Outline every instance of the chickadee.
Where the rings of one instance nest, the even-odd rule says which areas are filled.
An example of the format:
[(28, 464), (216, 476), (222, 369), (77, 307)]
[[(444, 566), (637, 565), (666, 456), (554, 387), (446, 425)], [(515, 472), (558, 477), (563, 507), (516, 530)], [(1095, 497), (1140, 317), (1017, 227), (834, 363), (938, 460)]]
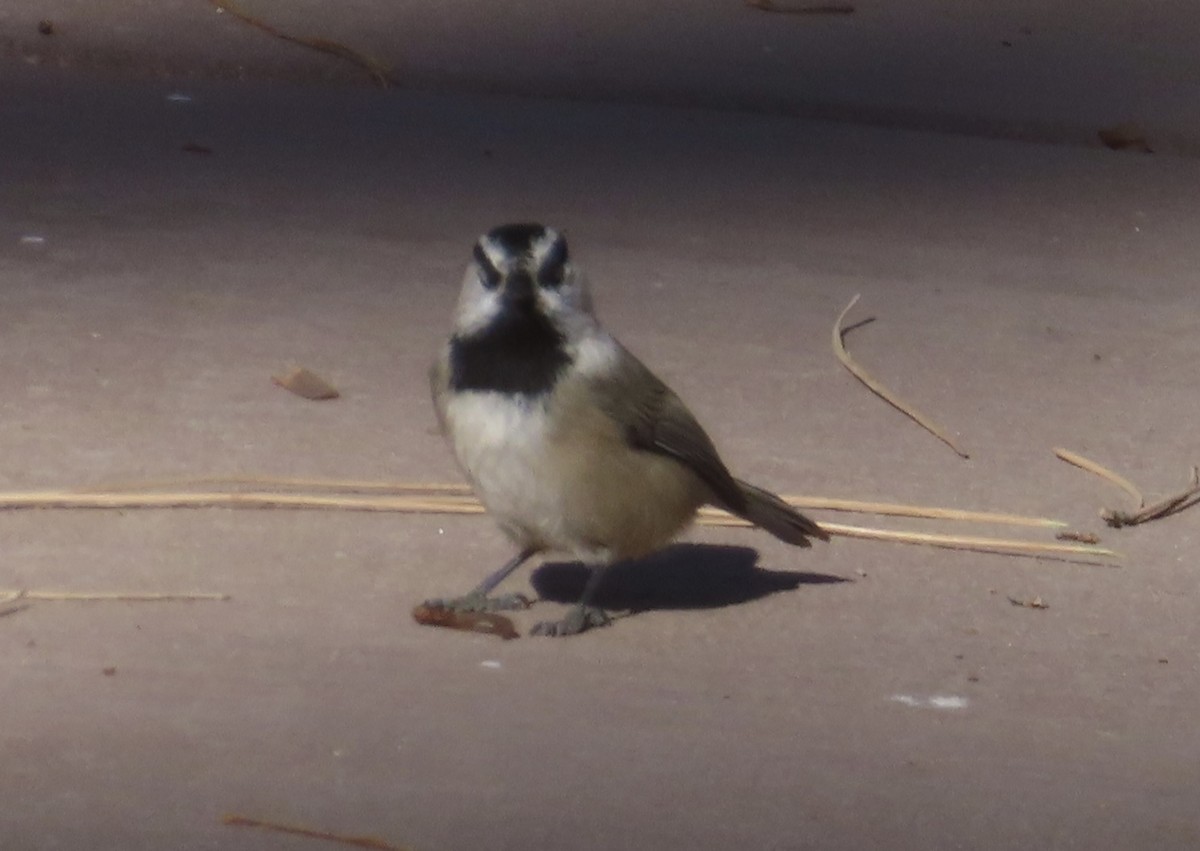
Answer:
[(433, 603), (464, 610), (490, 610), (528, 605), (523, 597), (490, 598), (487, 594), (531, 556), (544, 551), (563, 551), (592, 568), (579, 602), (562, 621), (537, 624), (534, 634), (564, 636), (609, 623), (608, 615), (590, 604), (606, 566), (646, 555), (666, 545), (692, 521), (700, 505), (720, 506), (790, 544), (808, 548), (810, 536), (828, 541), (827, 532), (774, 495), (731, 476), (709, 437), (677, 395), (599, 325), (583, 275), (570, 262), (567, 243), (561, 233), (538, 224), (507, 224), (480, 236), (465, 274), (452, 334), (431, 370), (431, 388), (439, 423), (481, 502), (520, 552), (465, 597)]

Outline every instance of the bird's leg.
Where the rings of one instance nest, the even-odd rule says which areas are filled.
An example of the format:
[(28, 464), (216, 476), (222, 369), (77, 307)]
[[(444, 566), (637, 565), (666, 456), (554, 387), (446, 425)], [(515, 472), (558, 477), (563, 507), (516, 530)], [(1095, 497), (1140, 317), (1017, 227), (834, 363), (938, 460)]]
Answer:
[(531, 605), (530, 600), (523, 594), (508, 594), (495, 597), (488, 596), (490, 592), (538, 551), (536, 548), (528, 548), (520, 552), (464, 596), (454, 598), (429, 600), (425, 604), (431, 607), (448, 609), (461, 612), (488, 612), (525, 609)]
[(605, 566), (591, 566), (591, 572), (578, 603), (561, 620), (540, 622), (533, 627), (530, 634), (551, 637), (563, 637), (577, 634), (592, 628), (606, 626), (612, 621), (604, 610), (591, 605), (591, 601), (603, 577), (605, 570)]

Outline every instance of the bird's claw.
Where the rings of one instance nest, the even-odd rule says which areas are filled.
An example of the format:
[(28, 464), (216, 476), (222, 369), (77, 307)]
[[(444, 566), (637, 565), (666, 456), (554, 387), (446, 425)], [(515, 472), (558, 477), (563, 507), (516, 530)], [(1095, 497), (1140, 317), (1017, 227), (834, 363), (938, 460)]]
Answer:
[(531, 635), (550, 637), (564, 637), (581, 633), (589, 629), (605, 626), (611, 624), (611, 619), (606, 612), (598, 608), (590, 606), (586, 607), (576, 607), (570, 610), (564, 618), (558, 621), (543, 621), (535, 625), (530, 632)]

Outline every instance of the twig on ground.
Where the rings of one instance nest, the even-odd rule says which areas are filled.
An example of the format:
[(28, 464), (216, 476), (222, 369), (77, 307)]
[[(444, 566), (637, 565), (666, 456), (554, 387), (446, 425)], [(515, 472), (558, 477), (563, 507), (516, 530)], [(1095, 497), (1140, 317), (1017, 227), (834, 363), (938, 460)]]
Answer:
[(1042, 610), (1049, 609), (1049, 604), (1044, 602), (1040, 595), (1029, 599), (1022, 599), (1009, 596), (1007, 598), (1010, 603), (1014, 606)]
[(861, 296), (855, 295), (839, 315), (834, 325), (832, 337), (834, 353), (842, 364), (861, 382), (879, 397), (916, 422), (952, 449), (956, 454), (965, 459), (970, 458), (943, 429), (911, 406), (903, 402), (874, 378), (852, 358), (845, 346), (844, 337), (846, 330), (843, 325), (846, 316), (858, 301)]
[(1101, 515), (1106, 524), (1114, 528), (1136, 525), (1176, 514), (1200, 502), (1200, 469), (1193, 467), (1190, 485), (1180, 492), (1144, 506), (1134, 512), (1125, 512), (1117, 510), (1103, 509)]
[(217, 9), (227, 13), (249, 25), (257, 28), (279, 39), (297, 44), (347, 60), (366, 70), (374, 82), (383, 89), (396, 85), (387, 67), (381, 62), (333, 41), (321, 38), (294, 36), (279, 30), (261, 19), (245, 13), (234, 0), (209, 0)]
[(1115, 484), (1132, 497), (1138, 506), (1132, 511), (1102, 508), (1100, 514), (1107, 525), (1114, 528), (1137, 525), (1174, 515), (1200, 502), (1200, 468), (1192, 466), (1190, 484), (1181, 491), (1147, 505), (1141, 491), (1128, 480), (1096, 462), (1068, 450), (1055, 447), (1054, 454), (1066, 462), (1097, 475)]
[(256, 828), (315, 839), (319, 839), (377, 851), (410, 851), (406, 847), (391, 844), (372, 836), (356, 836), (339, 834), (327, 831), (234, 815), (226, 815), (222, 820), (225, 825)]

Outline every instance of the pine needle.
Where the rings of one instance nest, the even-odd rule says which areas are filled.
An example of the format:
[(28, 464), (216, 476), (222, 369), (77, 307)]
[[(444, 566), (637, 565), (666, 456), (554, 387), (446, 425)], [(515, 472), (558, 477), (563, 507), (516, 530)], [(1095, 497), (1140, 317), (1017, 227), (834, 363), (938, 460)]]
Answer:
[[(163, 479), (120, 485), (110, 491), (54, 490), (24, 492), (0, 492), (0, 509), (69, 509), (204, 508), (311, 509), (454, 515), (479, 515), (486, 511), (465, 485), (441, 483), (395, 483), (255, 476), (208, 476), (183, 479)], [(821, 527), (833, 535), (883, 541), (1041, 557), (1083, 556), (1093, 558), (1117, 557), (1114, 551), (1090, 545), (886, 530), (822, 522)], [(943, 520), (998, 523), (1055, 528), (1066, 527), (1064, 522), (1047, 518), (877, 502), (868, 502), (808, 496), (784, 497), (792, 506)], [(136, 490), (136, 488), (236, 482), (261, 487), (314, 487), (327, 492), (231, 491), (227, 490), (175, 491)], [(746, 526), (750, 524), (719, 509), (702, 507), (698, 523), (722, 526)], [(146, 599), (177, 598), (181, 595), (146, 595)], [(130, 595), (112, 595), (101, 599), (125, 598)], [(336, 492), (348, 490), (372, 491), (368, 493)]]
[[(1106, 548), (1082, 544), (1054, 543), (1027, 540), (889, 530), (851, 525), (823, 522), (819, 526), (832, 536), (937, 547), (942, 548), (1065, 560), (1075, 563), (1114, 566), (1107, 562), (1064, 558), (1068, 556), (1082, 556), (1098, 559), (1122, 557), (1117, 552)], [(705, 525), (746, 527), (752, 524), (731, 515), (721, 517), (711, 516), (702, 521)]]
[(1053, 452), (1060, 459), (1079, 468), (1101, 477), (1125, 491), (1134, 501), (1137, 507), (1141, 508), (1145, 503), (1144, 495), (1132, 482), (1100, 464), (1074, 452), (1063, 448), (1054, 448)]
[(1137, 509), (1130, 511), (1102, 508), (1100, 514), (1107, 525), (1114, 528), (1137, 525), (1171, 516), (1200, 503), (1200, 468), (1192, 466), (1189, 485), (1182, 490), (1147, 505), (1141, 491), (1130, 481), (1096, 462), (1068, 450), (1055, 447), (1054, 452), (1060, 459), (1106, 479), (1119, 487), (1131, 496), (1137, 504)]
[(961, 457), (965, 459), (970, 458), (944, 430), (927, 417), (908, 404), (902, 401), (873, 377), (851, 357), (843, 342), (846, 331), (843, 325), (846, 316), (858, 301), (860, 296), (856, 294), (838, 316), (833, 329), (832, 339), (834, 352), (841, 363), (864, 385), (883, 400), (916, 422), (952, 449)]

